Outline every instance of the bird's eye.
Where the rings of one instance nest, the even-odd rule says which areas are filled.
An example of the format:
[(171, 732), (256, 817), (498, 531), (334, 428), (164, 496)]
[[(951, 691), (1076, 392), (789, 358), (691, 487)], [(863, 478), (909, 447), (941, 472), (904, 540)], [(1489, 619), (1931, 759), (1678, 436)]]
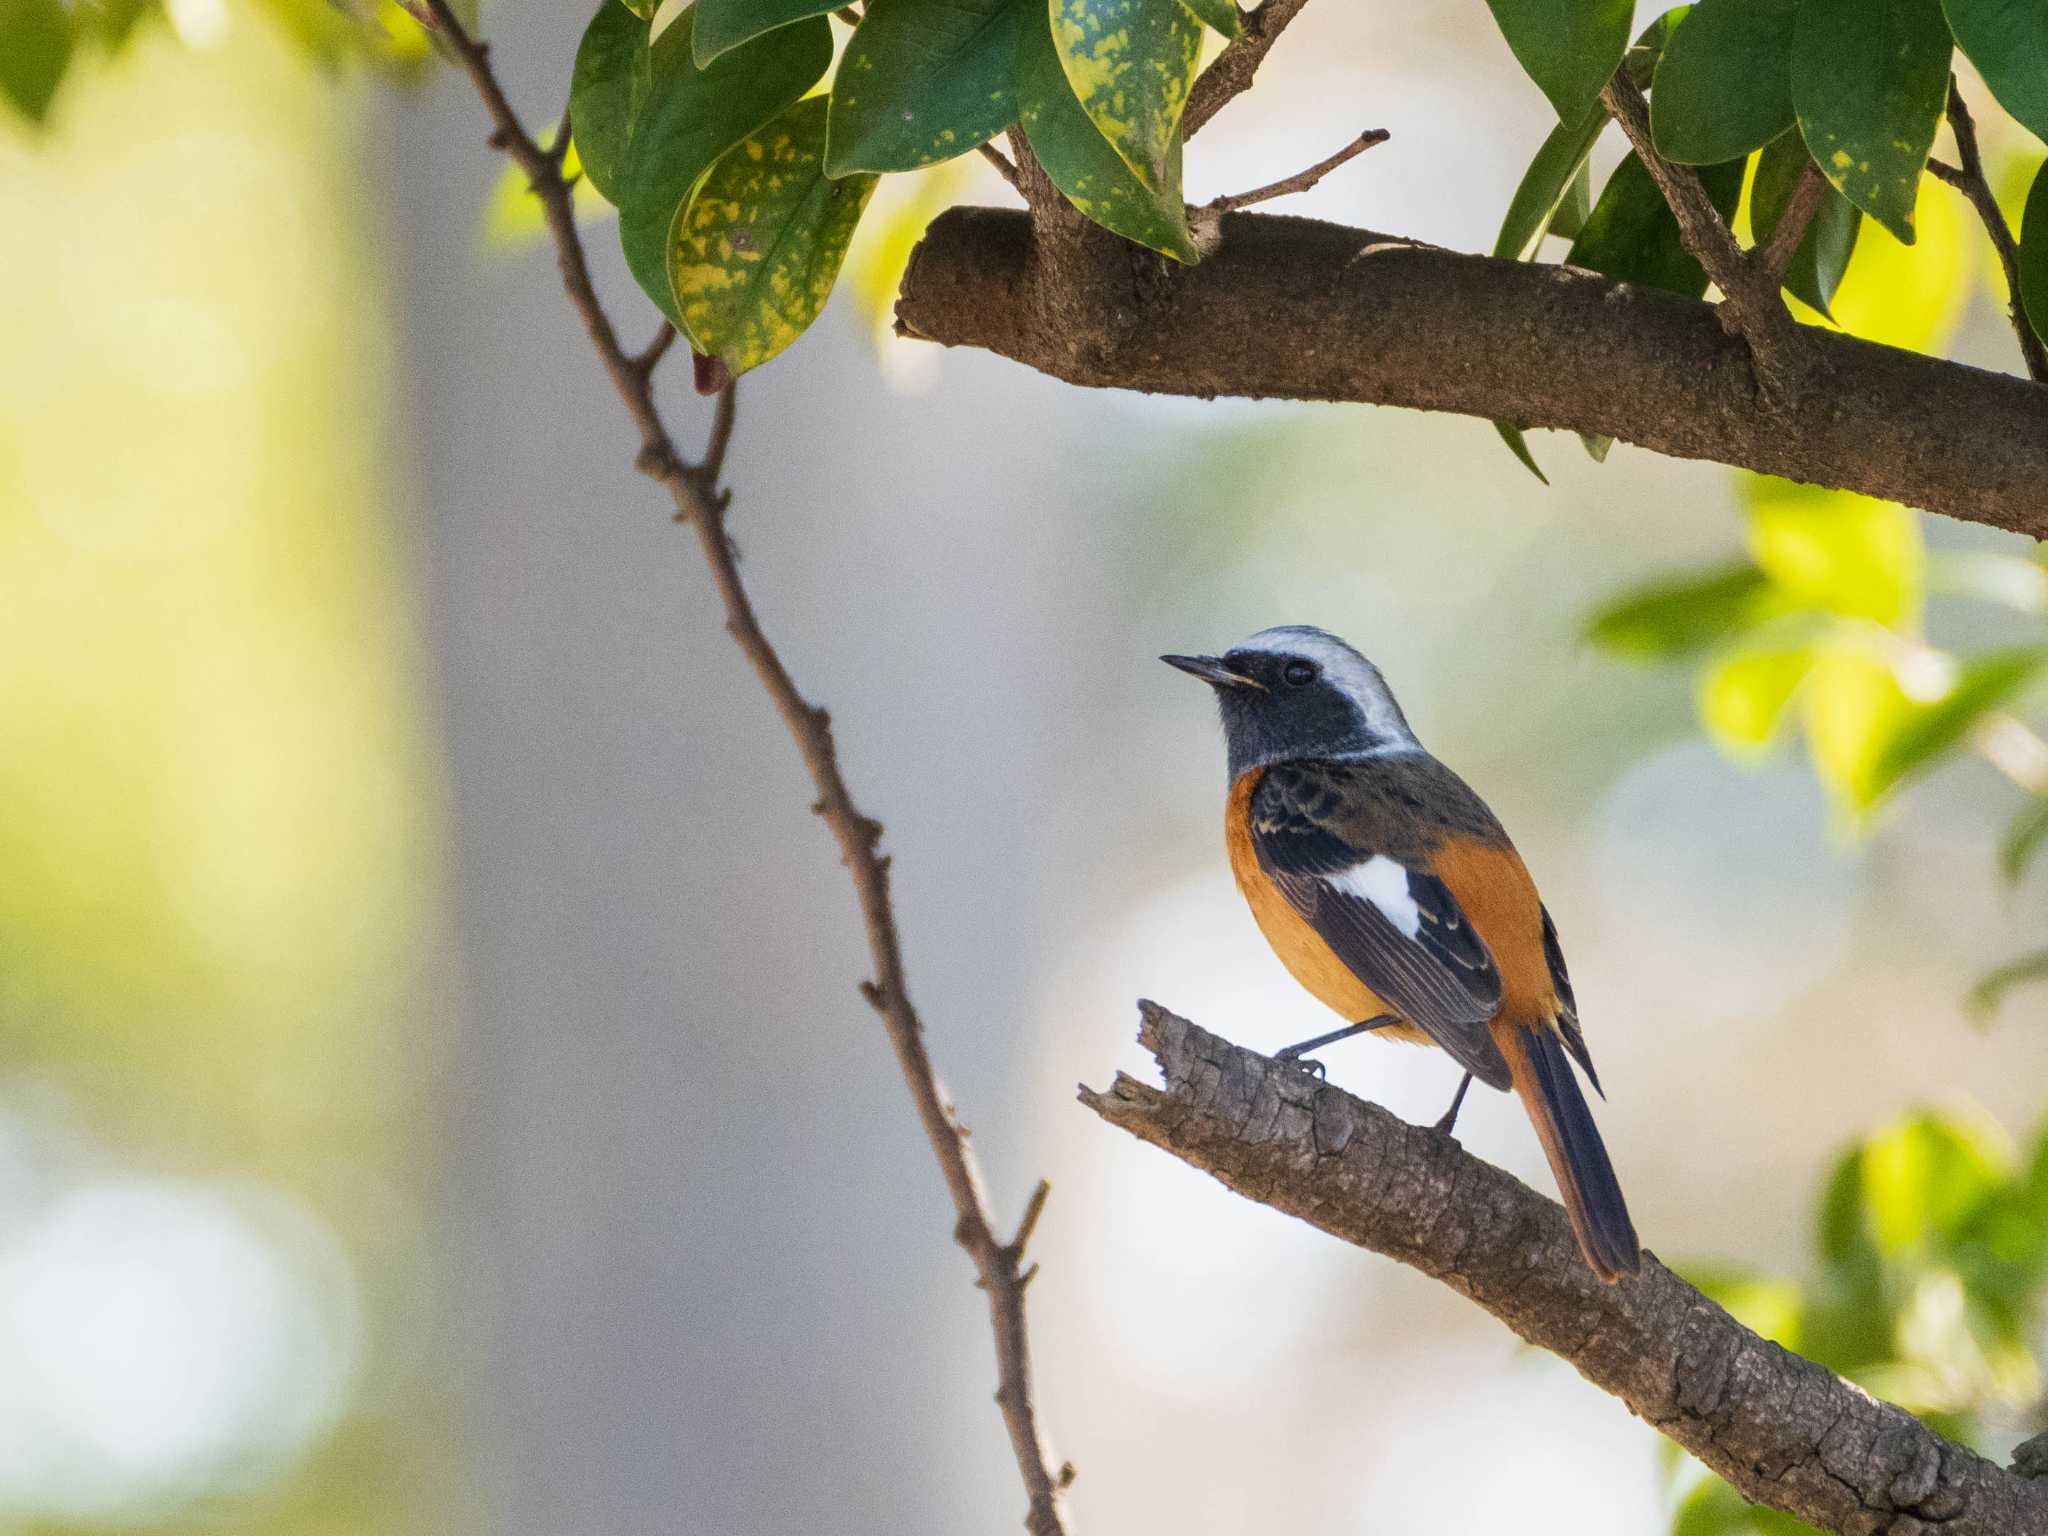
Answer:
[(1288, 661), (1283, 670), (1283, 677), (1290, 686), (1304, 686), (1314, 681), (1317, 675), (1317, 668), (1310, 662), (1297, 659)]

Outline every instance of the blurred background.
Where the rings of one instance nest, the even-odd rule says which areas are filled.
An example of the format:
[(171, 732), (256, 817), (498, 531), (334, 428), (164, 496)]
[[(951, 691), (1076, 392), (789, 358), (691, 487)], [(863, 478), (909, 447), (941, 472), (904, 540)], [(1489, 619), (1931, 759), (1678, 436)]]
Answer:
[[(632, 465), (633, 439), (490, 150), (476, 100), (393, 21), (386, 70), (324, 62), (319, 8), (175, 0), (116, 56), (76, 58), (42, 127), (0, 113), (0, 1526), (1, 1530), (1011, 1532), (1024, 1507), (996, 1411), (985, 1311), (881, 1032), (854, 989), (866, 965), (848, 889), (785, 734), (727, 639), (696, 555)], [(1082, 393), (1001, 361), (888, 339), (889, 243), (943, 201), (1011, 197), (975, 162), (887, 185), (835, 308), (790, 355), (741, 387), (733, 525), (764, 620), (806, 692), (830, 706), (857, 798), (886, 823), (913, 992), (1009, 1222), (1040, 1174), (1054, 1181), (1030, 1300), (1042, 1399), (1082, 1530), (1638, 1532), (1666, 1527), (1688, 1486), (1626, 1410), (1435, 1283), (1312, 1234), (1100, 1125), (1073, 1089), (1149, 1068), (1133, 1041), (1140, 994), (1264, 1050), (1329, 1027), (1260, 942), (1224, 868), (1222, 745), (1205, 692), (1152, 660), (1297, 620), (1335, 629), (1382, 663), (1422, 737), (1490, 798), (1545, 886), (1610, 1100), (1599, 1113), (1647, 1244), (1790, 1314), (1831, 1167), (1861, 1137), (1864, 1173), (1961, 1157), (1993, 1184), (2026, 1173), (2048, 1068), (2040, 990), (1968, 1017), (1971, 984), (2041, 941), (2044, 882), (2003, 887), (1993, 851), (2024, 794), (1967, 753), (1864, 818), (1844, 812), (1841, 766), (1702, 732), (1691, 668), (1634, 666), (1585, 639), (1587, 614), (1642, 581), (1744, 555), (1746, 488), (1732, 471), (1536, 433), (1542, 488), (1479, 422), (1392, 412)], [(1484, 251), (1549, 111), (1476, 4), (1311, 8), (1188, 158), (1194, 199), (1271, 181), (1378, 125), (1395, 136), (1288, 209)], [(2037, 1426), (2039, 1321), (2023, 1306), (1993, 1330), (1925, 1265), (1889, 1291), (1871, 1378), (1999, 1451)], [(1860, 329), (1993, 367), (2015, 366), (1982, 237), (1941, 187), (1923, 198), (1921, 251), (1948, 279), (1869, 278)], [(502, 5), (485, 17), (509, 92), (536, 124), (558, 112), (583, 12)], [(1954, 595), (1914, 564), (1911, 611), (1869, 615), (1960, 650), (2039, 639), (2039, 613)], [(1415, 1119), (1434, 1118), (1456, 1081), (1441, 1057), (1364, 1041), (1325, 1053), (1332, 1078)], [(2025, 541), (1914, 517), (1896, 537), (1925, 568), (2029, 570)], [(1550, 1187), (1519, 1109), (1481, 1094), (1459, 1125), (1470, 1149)], [(655, 327), (603, 223), (589, 226), (601, 278), (629, 336)], [(663, 391), (686, 438), (708, 417), (674, 366)]]

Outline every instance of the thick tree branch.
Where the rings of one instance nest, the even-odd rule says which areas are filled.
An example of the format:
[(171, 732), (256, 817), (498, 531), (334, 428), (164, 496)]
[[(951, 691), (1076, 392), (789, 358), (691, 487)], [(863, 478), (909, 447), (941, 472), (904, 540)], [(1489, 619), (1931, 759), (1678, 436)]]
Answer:
[[(963, 207), (936, 219), (912, 258), (897, 307), (902, 331), (946, 344), (982, 347), (1077, 384), (1206, 397), (1225, 395), (1389, 404), (1613, 437), (1679, 457), (1711, 460), (1873, 495), (2042, 538), (2048, 527), (2048, 389), (2014, 378), (1810, 328), (1804, 335), (1830, 382), (1774, 410), (1757, 401), (1745, 347), (1724, 333), (1711, 306), (1572, 269), (1466, 255), (1312, 220), (1255, 214), (1226, 215), (1219, 249), (1197, 266), (1163, 275), (1117, 341), (1087, 349), (1041, 315), (1029, 220), (1024, 213)], [(1059, 285), (1116, 280), (1068, 264), (1056, 275)]]
[(1978, 215), (1998, 256), (2008, 288), (2010, 317), (2028, 373), (2037, 381), (2048, 380), (2048, 353), (2025, 313), (2020, 290), (2017, 241), (1990, 185), (1983, 166), (1973, 118), (1952, 73), (1949, 85), (1947, 116), (1957, 147), (1960, 166), (1952, 167), (1937, 161), (1930, 162), (1928, 169), (1940, 179), (1962, 192)]
[(1813, 1363), (1760, 1338), (1646, 1253), (1643, 1274), (1611, 1286), (1598, 1282), (1581, 1257), (1561, 1208), (1433, 1130), (1415, 1127), (1301, 1071), (1231, 1044), (1147, 1002), (1139, 1038), (1160, 1062), (1163, 1090), (1120, 1074), (1107, 1091), (1081, 1090), (1081, 1101), (1112, 1123), (1213, 1175), (1230, 1188), (1344, 1240), (1410, 1264), (1481, 1305), (1526, 1341), (1551, 1350), (1735, 1485), (1744, 1495), (1828, 1530), (1860, 1536), (2048, 1536), (2048, 1486), (2008, 1473)]
[(804, 698), (763, 630), (742, 578), (725, 522), (730, 493), (719, 484), (734, 422), (734, 384), (725, 375), (704, 457), (693, 465), (680, 458), (654, 399), (651, 375), (668, 343), (666, 333), (640, 355), (625, 352), (594, 288), (574, 214), (571, 186), (553, 155), (536, 144), (499, 87), (484, 44), (469, 37), (443, 0), (424, 0), (443, 45), (471, 78), (495, 126), (491, 141), (518, 164), (541, 202), (568, 294), (642, 439), (637, 465), (671, 492), (677, 521), (690, 525), (726, 614), (726, 625), (789, 730), (819, 795), (814, 809), (829, 826), (852, 878), (875, 974), (860, 990), (881, 1018), (956, 1211), (955, 1238), (971, 1257), (987, 1301), (995, 1341), (999, 1386), (996, 1394), (1028, 1496), (1027, 1529), (1035, 1536), (1064, 1536), (1068, 1528), (1063, 1495), (1073, 1469), (1054, 1470), (1036, 1414), (1025, 1320), (1024, 1246), (1043, 1208), (1048, 1186), (1037, 1186), (1015, 1237), (998, 1238), (976, 1158), (924, 1044), (922, 1024), (911, 1002), (889, 890), (889, 859), (879, 851), (882, 827), (859, 810), (844, 779), (827, 713)]

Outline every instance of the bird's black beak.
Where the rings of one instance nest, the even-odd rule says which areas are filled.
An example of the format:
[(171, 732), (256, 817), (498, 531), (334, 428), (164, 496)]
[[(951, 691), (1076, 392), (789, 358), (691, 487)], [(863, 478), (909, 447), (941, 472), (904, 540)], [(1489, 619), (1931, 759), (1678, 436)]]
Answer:
[(1220, 658), (1213, 657), (1167, 654), (1158, 659), (1216, 687), (1249, 688), (1263, 689), (1264, 685), (1252, 678), (1231, 670)]

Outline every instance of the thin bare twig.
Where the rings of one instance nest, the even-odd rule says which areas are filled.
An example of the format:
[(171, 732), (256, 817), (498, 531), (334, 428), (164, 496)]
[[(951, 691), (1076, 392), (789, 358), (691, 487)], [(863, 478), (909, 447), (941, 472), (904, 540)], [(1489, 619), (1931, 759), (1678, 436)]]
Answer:
[(1625, 67), (1617, 71), (1602, 92), (1601, 101), (1621, 127), (1673, 213), (1685, 246), (1724, 295), (1719, 314), (1724, 328), (1747, 343), (1761, 396), (1767, 403), (1787, 403), (1799, 393), (1799, 328), (1778, 296), (1779, 283), (1747, 263), (1733, 235), (1692, 168), (1669, 163), (1657, 152), (1651, 133), (1647, 99)]
[(978, 147), (980, 154), (1013, 189), (1021, 190), (1017, 166), (992, 143), (984, 143)]
[(1828, 189), (1826, 178), (1809, 158), (1769, 240), (1751, 251), (1750, 260), (1752, 267), (1775, 288), (1782, 286), (1785, 274)]
[(2048, 351), (2033, 328), (2023, 308), (2018, 271), (2018, 245), (1984, 171), (1974, 121), (1952, 74), (1946, 110), (1961, 164), (1957, 167), (1930, 160), (1928, 168), (1935, 176), (1963, 193), (1978, 215), (2000, 260), (2008, 288), (2010, 317), (2029, 376), (2036, 381), (2048, 381)]
[(635, 369), (644, 376), (651, 375), (677, 339), (678, 333), (673, 325), (664, 320), (659, 331), (650, 344), (632, 359)]
[(1259, 203), (1307, 191), (1317, 185), (1322, 178), (1368, 149), (1388, 140), (1391, 134), (1385, 129), (1367, 130), (1338, 151), (1304, 170), (1280, 180), (1244, 193), (1215, 198), (1206, 206), (1213, 212), (1230, 212)]
[(1264, 0), (1255, 10), (1241, 16), (1241, 32), (1212, 62), (1192, 86), (1181, 123), (1184, 138), (1191, 138), (1223, 107), (1250, 88), (1260, 64), (1284, 30), (1305, 7), (1309, 0)]
[(443, 0), (424, 0), (443, 45), (473, 82), (495, 127), (491, 138), (529, 177), (557, 249), (565, 289), (642, 438), (637, 465), (670, 491), (678, 520), (690, 526), (725, 612), (726, 625), (788, 729), (817, 790), (816, 810), (834, 836), (853, 881), (875, 975), (860, 990), (880, 1016), (956, 1211), (955, 1238), (971, 1257), (988, 1300), (999, 1378), (997, 1396), (1029, 1500), (1026, 1528), (1036, 1536), (1067, 1536), (1063, 1494), (1072, 1470), (1051, 1461), (1032, 1397), (1021, 1261), (1024, 1231), (1008, 1244), (997, 1237), (977, 1161), (924, 1044), (922, 1024), (911, 1002), (890, 895), (888, 859), (878, 851), (883, 828), (859, 810), (844, 779), (827, 713), (804, 698), (763, 630), (741, 576), (724, 521), (728, 496), (720, 484), (735, 417), (735, 392), (729, 378), (720, 390), (707, 449), (694, 465), (680, 457), (653, 398), (649, 372), (623, 348), (593, 286), (572, 206), (571, 185), (524, 127), (496, 80), (485, 45), (469, 36)]

